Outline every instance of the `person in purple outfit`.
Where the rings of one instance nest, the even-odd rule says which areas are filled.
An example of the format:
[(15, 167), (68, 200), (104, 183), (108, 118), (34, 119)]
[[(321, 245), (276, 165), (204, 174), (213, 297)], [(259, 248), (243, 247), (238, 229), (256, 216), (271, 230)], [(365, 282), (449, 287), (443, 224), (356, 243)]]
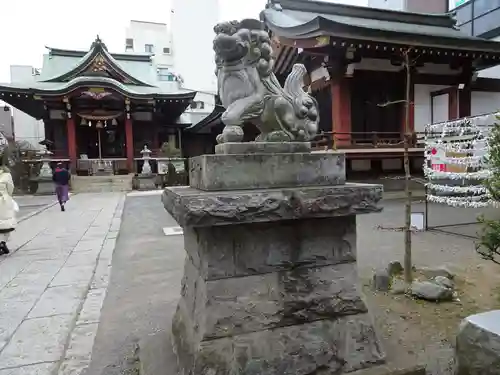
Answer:
[(61, 210), (61, 211), (65, 211), (65, 204), (69, 199), (69, 185), (71, 178), (70, 172), (65, 168), (64, 168), (63, 164), (59, 162), (57, 165), (52, 178), (56, 186), (55, 189), (57, 197)]

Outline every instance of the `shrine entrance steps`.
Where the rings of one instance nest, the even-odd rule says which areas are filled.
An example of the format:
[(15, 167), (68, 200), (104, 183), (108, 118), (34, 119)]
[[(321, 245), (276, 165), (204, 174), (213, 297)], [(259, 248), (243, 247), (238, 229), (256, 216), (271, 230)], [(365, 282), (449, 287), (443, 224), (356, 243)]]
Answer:
[(77, 193), (85, 193), (108, 192), (126, 192), (132, 190), (132, 185), (133, 173), (128, 175), (118, 175), (96, 176), (72, 176), (72, 192)]

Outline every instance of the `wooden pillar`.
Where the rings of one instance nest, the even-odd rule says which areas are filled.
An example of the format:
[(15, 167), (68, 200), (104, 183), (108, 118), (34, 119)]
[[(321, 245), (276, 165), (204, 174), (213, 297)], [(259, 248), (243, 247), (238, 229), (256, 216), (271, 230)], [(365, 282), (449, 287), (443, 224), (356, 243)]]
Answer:
[(471, 116), (471, 91), (470, 86), (466, 86), (463, 90), (458, 90), (458, 110), (459, 116), (460, 118), (465, 117)]
[(75, 122), (69, 111), (68, 116), (66, 122), (67, 129), (68, 149), (68, 154), (70, 161), (70, 168), (72, 173), (76, 173), (77, 161), (77, 152), (76, 137), (76, 133)]
[[(413, 133), (415, 129), (415, 85), (410, 81), (409, 102), (409, 117), (408, 132)], [(401, 133), (403, 136), (406, 130), (405, 128), (406, 118), (406, 103), (403, 102), (401, 115), (402, 119), (401, 126)], [(412, 77), (413, 79), (413, 74)]]
[(134, 170), (134, 143), (133, 138), (132, 119), (127, 117), (125, 123), (126, 146), (127, 164), (127, 169), (129, 170), (129, 174), (130, 173), (136, 172)]
[(156, 149), (160, 149), (161, 147), (159, 140), (159, 133), (160, 129), (159, 127), (155, 125), (152, 130), (153, 131), (152, 138), (152, 143), (151, 148)]
[(348, 133), (350, 134), (334, 134), (335, 144), (337, 146), (346, 146), (351, 144), (351, 101), (350, 84), (349, 79), (342, 76), (339, 76), (331, 79), (332, 124), (332, 132)]
[(448, 120), (453, 120), (459, 118), (459, 113), (458, 92), (458, 88), (453, 88), (449, 91), (448, 98)]

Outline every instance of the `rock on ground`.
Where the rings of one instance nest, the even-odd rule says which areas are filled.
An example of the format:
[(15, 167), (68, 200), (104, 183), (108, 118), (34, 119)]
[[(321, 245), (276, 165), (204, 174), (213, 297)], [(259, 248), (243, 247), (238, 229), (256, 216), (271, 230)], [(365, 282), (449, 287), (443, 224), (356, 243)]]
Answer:
[(496, 310), (488, 312), (474, 315), (468, 317), (462, 322), (456, 342), (456, 347), (457, 375), (500, 375), (500, 310)]
[(449, 289), (453, 289), (454, 288), (454, 284), (453, 281), (446, 277), (442, 276), (436, 276), (433, 281), (437, 284), (445, 287)]
[(404, 269), (400, 262), (398, 261), (393, 261), (389, 263), (387, 269), (388, 273), (392, 276), (397, 275), (402, 273)]
[(373, 286), (374, 290), (386, 292), (390, 290), (391, 284), (391, 276), (386, 268), (382, 270), (376, 270), (373, 276)]
[(420, 270), (424, 276), (428, 278), (428, 279), (432, 279), (439, 276), (445, 277), (449, 279), (453, 279), (454, 278), (454, 274), (448, 270), (445, 266), (440, 266), (442, 267), (431, 268), (433, 267), (425, 267)]
[(431, 301), (451, 301), (453, 298), (453, 294), (452, 290), (433, 282), (427, 281), (421, 282), (417, 281), (412, 283), (411, 288), (411, 294), (415, 297), (426, 300)]
[(395, 278), (394, 278), (391, 285), (391, 293), (395, 295), (398, 295), (405, 294), (407, 289), (406, 284), (403, 280)]

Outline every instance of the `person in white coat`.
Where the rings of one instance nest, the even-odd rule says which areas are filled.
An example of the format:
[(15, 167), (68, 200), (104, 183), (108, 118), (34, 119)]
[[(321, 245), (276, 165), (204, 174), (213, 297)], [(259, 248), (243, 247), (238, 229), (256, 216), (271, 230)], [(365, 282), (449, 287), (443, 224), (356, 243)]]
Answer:
[(17, 223), (16, 214), (18, 207), (12, 196), (14, 189), (14, 185), (11, 173), (6, 166), (1, 166), (0, 169), (0, 254), (8, 254), (9, 250), (7, 244), (11, 232), (15, 230)]

